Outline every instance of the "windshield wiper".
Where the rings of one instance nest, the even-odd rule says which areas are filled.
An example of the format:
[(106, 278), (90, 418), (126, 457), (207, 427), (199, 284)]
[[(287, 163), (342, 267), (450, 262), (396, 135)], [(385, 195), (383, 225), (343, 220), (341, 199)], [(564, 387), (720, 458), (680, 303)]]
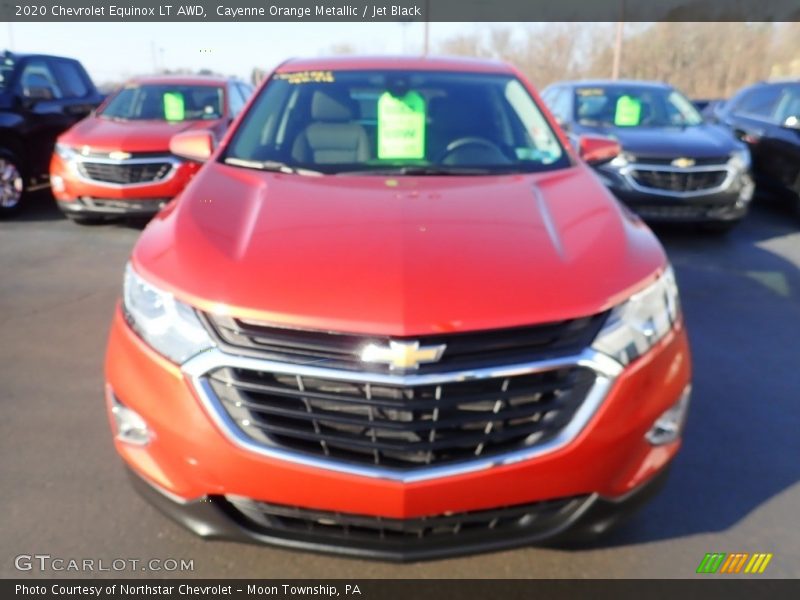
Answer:
[(439, 166), (400, 166), (398, 167), (391, 167), (350, 171), (342, 171), (335, 173), (338, 175), (380, 175), (378, 176), (391, 175), (428, 176), (457, 176), (484, 175), (493, 174), (488, 169), (482, 168), (455, 167)]
[(224, 163), (234, 166), (265, 171), (312, 176), (324, 175), (321, 172), (298, 167), (293, 167), (285, 163), (278, 161), (263, 161), (243, 159), (232, 157), (224, 158)]

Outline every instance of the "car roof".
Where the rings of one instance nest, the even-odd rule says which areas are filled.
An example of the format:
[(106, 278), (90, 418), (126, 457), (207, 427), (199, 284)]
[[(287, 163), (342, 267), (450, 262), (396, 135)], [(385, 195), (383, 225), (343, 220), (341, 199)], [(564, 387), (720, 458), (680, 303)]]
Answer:
[(379, 70), (383, 69), (402, 70), (420, 70), (472, 72), (513, 73), (513, 68), (508, 64), (500, 61), (483, 59), (460, 57), (428, 56), (421, 57), (405, 56), (348, 56), (323, 57), (321, 58), (295, 58), (287, 60), (278, 67), (278, 72), (293, 72), (309, 70)]
[(77, 59), (65, 56), (44, 54), (40, 53), (22, 53), (12, 52), (8, 50), (2, 51), (2, 57), (11, 58), (17, 61), (24, 59), (37, 58), (67, 60), (78, 62)]
[(132, 78), (127, 81), (125, 85), (137, 84), (141, 85), (154, 84), (187, 85), (212, 85), (221, 86), (230, 81), (234, 80), (234, 78), (219, 76), (181, 75), (151, 75), (147, 76), (141, 76)]

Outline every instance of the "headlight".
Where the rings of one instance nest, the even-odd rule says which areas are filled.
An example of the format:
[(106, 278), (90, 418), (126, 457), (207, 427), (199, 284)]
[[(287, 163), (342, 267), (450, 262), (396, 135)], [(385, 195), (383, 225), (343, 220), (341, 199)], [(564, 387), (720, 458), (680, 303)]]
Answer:
[(190, 358), (210, 348), (214, 345), (208, 333), (191, 307), (175, 299), (172, 294), (159, 290), (136, 274), (129, 263), (125, 273), (123, 301), (125, 311), (132, 327), (143, 339), (158, 352), (177, 364), (181, 364)]
[(668, 267), (660, 277), (652, 284), (613, 309), (606, 323), (599, 333), (592, 347), (614, 358), (625, 366), (649, 350), (672, 329), (678, 318), (680, 309), (678, 291), (672, 268)]
[(608, 164), (613, 167), (618, 168), (622, 168), (635, 161), (635, 157), (627, 153), (623, 152), (622, 153), (613, 158)]
[(65, 144), (57, 143), (54, 149), (55, 153), (60, 157), (65, 160), (71, 160), (77, 156), (77, 151), (73, 148)]
[(729, 161), (728, 160), (729, 165), (740, 170), (749, 170), (751, 163), (751, 157), (749, 149), (744, 148), (733, 152), (732, 151)]

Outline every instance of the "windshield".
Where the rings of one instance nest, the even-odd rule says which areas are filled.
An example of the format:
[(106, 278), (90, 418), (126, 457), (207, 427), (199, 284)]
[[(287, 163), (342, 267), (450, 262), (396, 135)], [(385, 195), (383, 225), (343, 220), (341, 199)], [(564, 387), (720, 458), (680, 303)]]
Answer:
[(704, 120), (690, 101), (677, 91), (667, 88), (647, 86), (634, 86), (614, 85), (605, 87), (597, 86), (577, 88), (575, 92), (575, 118), (578, 123), (588, 126), (611, 127), (679, 127), (700, 125)]
[(219, 119), (222, 115), (223, 103), (223, 91), (221, 87), (202, 85), (182, 85), (155, 84), (126, 86), (115, 94), (99, 115), (106, 118), (129, 120), (151, 120), (174, 121)]
[(481, 174), (538, 171), (568, 166), (569, 159), (538, 107), (520, 82), (511, 75), (417, 71), (315, 71), (276, 74), (261, 93), (235, 133), (223, 158), (228, 164), (256, 168), (280, 168), (294, 172), (312, 171), (330, 174), (350, 173), (369, 174)]

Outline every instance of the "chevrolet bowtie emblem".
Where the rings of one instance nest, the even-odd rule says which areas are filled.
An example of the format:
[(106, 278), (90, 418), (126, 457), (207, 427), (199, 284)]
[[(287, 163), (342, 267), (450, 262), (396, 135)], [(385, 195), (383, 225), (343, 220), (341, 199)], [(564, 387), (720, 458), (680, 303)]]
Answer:
[(671, 162), (671, 165), (680, 168), (688, 168), (694, 166), (696, 161), (694, 159), (683, 157), (679, 157), (681, 158), (677, 158)]
[(387, 364), (393, 369), (403, 369), (410, 370), (417, 369), (420, 364), (436, 362), (440, 359), (446, 347), (445, 344), (427, 346), (421, 347), (419, 341), (409, 342), (402, 342), (390, 341), (388, 346), (372, 343), (365, 346), (361, 353), (361, 359), (365, 362)]
[(131, 158), (131, 154), (123, 151), (114, 151), (109, 153), (109, 158), (116, 160), (125, 160)]

